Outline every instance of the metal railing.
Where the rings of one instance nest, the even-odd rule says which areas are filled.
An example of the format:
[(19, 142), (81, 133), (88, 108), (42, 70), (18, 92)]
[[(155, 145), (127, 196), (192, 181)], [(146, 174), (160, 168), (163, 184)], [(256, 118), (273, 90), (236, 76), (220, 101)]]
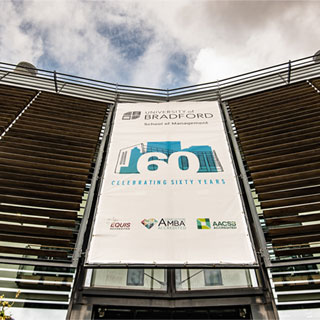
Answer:
[(320, 63), (316, 63), (312, 56), (280, 64), (217, 81), (198, 84), (178, 88), (168, 89), (152, 88), (118, 84), (81, 77), (66, 74), (42, 69), (37, 69), (37, 76), (26, 75), (15, 71), (16, 65), (7, 63), (0, 62), (0, 83), (53, 92), (107, 102), (114, 102), (117, 95), (119, 102), (144, 102), (179, 101), (191, 101), (216, 100), (219, 98), (225, 100), (277, 87), (304, 80), (311, 79), (320, 75)]

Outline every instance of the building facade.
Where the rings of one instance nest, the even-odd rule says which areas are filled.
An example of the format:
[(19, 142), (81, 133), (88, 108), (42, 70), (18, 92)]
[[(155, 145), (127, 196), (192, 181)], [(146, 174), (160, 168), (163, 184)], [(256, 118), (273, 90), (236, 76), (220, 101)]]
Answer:
[[(1, 138), (0, 142), (1, 216), (1, 287), (6, 299), (15, 302), (15, 307), (43, 311), (47, 309), (66, 310), (66, 316), (71, 319), (148, 318), (278, 319), (277, 311), (284, 317), (292, 310), (299, 312), (316, 312), (319, 307), (319, 211), (320, 207), (319, 180), (318, 116), (320, 104), (320, 66), (311, 57), (213, 83), (169, 90), (127, 87), (40, 70), (36, 76), (17, 71), (14, 66), (2, 63), (0, 68)], [(210, 268), (206, 266), (194, 268), (172, 266), (151, 268), (133, 267), (128, 268), (94, 267), (85, 264), (84, 257), (87, 249), (108, 147), (114, 109), (119, 103), (164, 102), (169, 101), (218, 101), (220, 106), (245, 205), (258, 259), (258, 266), (253, 268)], [(201, 149), (201, 169), (218, 171), (221, 166), (216, 155), (211, 158)], [(141, 144), (136, 151), (142, 153), (150, 149), (169, 153), (180, 146), (146, 145)], [(122, 153), (122, 170), (135, 170)], [(128, 109), (127, 118), (138, 117)], [(185, 166), (181, 159), (181, 169)]]

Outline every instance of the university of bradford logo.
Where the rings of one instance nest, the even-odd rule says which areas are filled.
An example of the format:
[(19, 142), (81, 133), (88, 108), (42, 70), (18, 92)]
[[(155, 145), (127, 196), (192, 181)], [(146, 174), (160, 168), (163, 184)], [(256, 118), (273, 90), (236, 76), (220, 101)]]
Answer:
[(127, 112), (123, 114), (122, 119), (123, 120), (134, 120), (140, 118), (141, 112), (139, 111), (130, 111), (132, 112)]

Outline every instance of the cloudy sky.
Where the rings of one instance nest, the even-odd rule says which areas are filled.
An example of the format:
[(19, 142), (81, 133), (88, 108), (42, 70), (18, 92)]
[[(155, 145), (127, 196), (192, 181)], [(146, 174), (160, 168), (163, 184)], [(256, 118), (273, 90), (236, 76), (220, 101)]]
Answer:
[(0, 53), (1, 61), (15, 64), (22, 60), (31, 62), (39, 68), (77, 75), (116, 83), (165, 88), (172, 88), (191, 84), (217, 80), (291, 60), (313, 55), (320, 47), (320, 30), (319, 25), (320, 1), (255, 1), (173, 0), (168, 1), (148, 0), (112, 0), (108, 1), (38, 0), (0, 0)]

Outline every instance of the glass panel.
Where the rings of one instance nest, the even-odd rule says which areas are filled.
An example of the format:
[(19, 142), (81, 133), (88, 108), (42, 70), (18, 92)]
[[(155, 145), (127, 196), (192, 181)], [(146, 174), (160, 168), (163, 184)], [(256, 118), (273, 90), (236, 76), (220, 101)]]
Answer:
[(143, 286), (144, 284), (144, 269), (129, 269), (127, 272), (127, 285), (130, 286)]
[(204, 269), (204, 278), (205, 286), (211, 286), (218, 285), (222, 285), (222, 281), (221, 270), (217, 269)]
[(187, 290), (197, 290), (216, 289), (220, 289), (234, 287), (250, 287), (257, 286), (257, 283), (254, 270), (250, 270), (220, 269), (176, 269), (175, 273), (176, 275), (176, 290), (180, 291)]
[(96, 287), (103, 287), (123, 289), (148, 290), (167, 290), (167, 275), (166, 270), (162, 269), (94, 269), (92, 275), (91, 286)]

